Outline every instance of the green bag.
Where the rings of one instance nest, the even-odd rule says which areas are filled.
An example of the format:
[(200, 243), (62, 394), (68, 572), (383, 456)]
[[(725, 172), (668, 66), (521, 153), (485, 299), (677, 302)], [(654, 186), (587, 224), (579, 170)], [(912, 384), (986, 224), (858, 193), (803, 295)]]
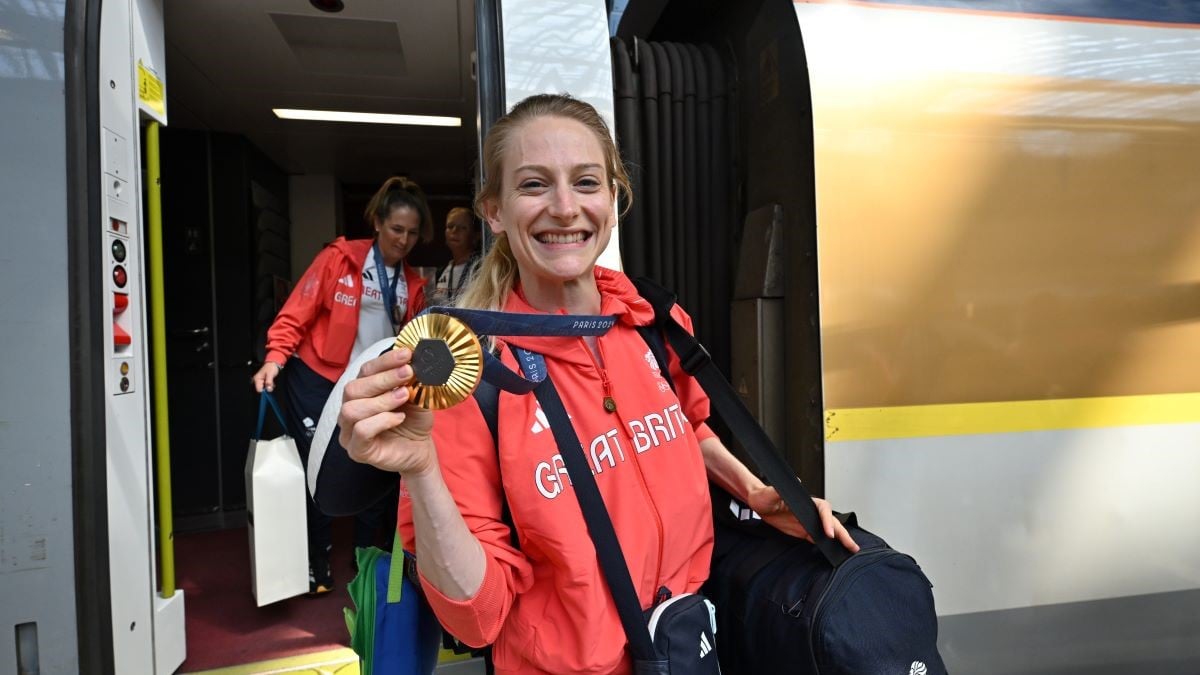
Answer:
[[(376, 547), (355, 549), (358, 573), (347, 588), (355, 607), (343, 609), (351, 641), (351, 648), (360, 656), (360, 675), (423, 675), (431, 672), (437, 661), (436, 645), (439, 639), (440, 628), (432, 614), (424, 607), (417, 588), (404, 575), (404, 551), (401, 537), (397, 531), (393, 541), (393, 549), (390, 554)], [(433, 650), (421, 646), (432, 641)]]

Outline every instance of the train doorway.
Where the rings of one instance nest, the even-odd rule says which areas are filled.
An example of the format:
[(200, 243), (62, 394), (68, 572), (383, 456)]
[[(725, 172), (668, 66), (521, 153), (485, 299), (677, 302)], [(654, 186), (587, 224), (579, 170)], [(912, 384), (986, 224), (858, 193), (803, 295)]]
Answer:
[[(442, 3), (392, 2), (348, 3), (338, 12), (323, 11), (335, 3), (221, 2), (164, 4), (167, 125), (161, 131), (164, 286), (172, 487), (178, 583), (187, 593), (187, 658), (180, 671), (195, 672), (332, 649), (348, 644), (341, 608), (350, 604), (344, 588), (354, 574), (347, 523), (334, 523), (334, 592), (318, 598), (297, 597), (257, 609), (250, 594), (244, 469), (248, 441), (253, 433), (257, 399), (249, 380), (263, 361), (266, 331), (295, 282), (322, 247), (339, 236), (362, 238), (374, 233), (362, 216), (368, 199), (389, 176), (403, 175), (421, 186), (428, 197), (436, 232), (433, 243), (418, 245), (407, 260), (429, 274), (449, 258), (440, 230), (449, 209), (471, 204), (478, 142), (475, 71), (475, 3), (469, 0)], [(283, 118), (278, 110), (433, 116), (457, 120), (457, 125), (436, 127)]]

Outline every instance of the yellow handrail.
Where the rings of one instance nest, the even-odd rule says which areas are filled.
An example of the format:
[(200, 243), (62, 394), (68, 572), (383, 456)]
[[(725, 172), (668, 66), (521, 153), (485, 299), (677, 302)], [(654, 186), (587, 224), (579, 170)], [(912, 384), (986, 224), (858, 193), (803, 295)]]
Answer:
[(146, 164), (148, 188), (148, 250), (150, 310), (154, 388), (155, 449), (157, 462), (157, 491), (160, 565), (161, 597), (170, 599), (176, 592), (175, 582), (168, 404), (162, 227), (159, 122), (150, 121), (146, 136)]

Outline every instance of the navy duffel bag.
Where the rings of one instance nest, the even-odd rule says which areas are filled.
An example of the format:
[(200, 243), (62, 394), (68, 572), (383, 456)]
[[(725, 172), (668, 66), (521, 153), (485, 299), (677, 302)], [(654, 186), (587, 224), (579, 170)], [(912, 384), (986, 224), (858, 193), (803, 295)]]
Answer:
[(785, 535), (757, 518), (743, 519), (749, 510), (714, 489), (716, 540), (710, 579), (702, 591), (718, 606), (719, 657), (724, 675), (753, 675), (793, 673), (818, 675), (939, 675), (947, 672), (937, 649), (937, 622), (930, 582), (912, 558), (889, 547), (882, 539), (858, 527), (853, 515), (845, 519), (846, 528), (862, 549), (835, 568), (814, 545)]
[(820, 517), (810, 495), (701, 344), (669, 315), (676, 296), (644, 277), (634, 283), (655, 311), (655, 326), (643, 335), (660, 363), (667, 363), (663, 336), (679, 359), (680, 366), (701, 384), (714, 408), (753, 462), (814, 539), (814, 544), (788, 536), (756, 518), (747, 509), (714, 488), (713, 500), (716, 537), (711, 573), (702, 593), (717, 605), (718, 654), (724, 675), (777, 675), (788, 673), (831, 675), (940, 675), (947, 672), (937, 650), (937, 622), (930, 582), (912, 558), (891, 549), (882, 539), (858, 527), (852, 516), (844, 523), (861, 550), (853, 555), (821, 532)]

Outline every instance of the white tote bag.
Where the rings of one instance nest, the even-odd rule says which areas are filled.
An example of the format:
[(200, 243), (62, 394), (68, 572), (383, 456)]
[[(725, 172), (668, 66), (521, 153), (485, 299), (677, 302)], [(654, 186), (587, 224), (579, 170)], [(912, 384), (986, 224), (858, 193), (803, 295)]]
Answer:
[(260, 400), (257, 430), (250, 443), (245, 469), (248, 530), (250, 547), (252, 592), (259, 607), (305, 593), (309, 590), (308, 578), (307, 515), (305, 473), (294, 440), (286, 435), (270, 440), (261, 439), (266, 408), (270, 404), (282, 426), (286, 429), (281, 412), (270, 393), (264, 391)]

